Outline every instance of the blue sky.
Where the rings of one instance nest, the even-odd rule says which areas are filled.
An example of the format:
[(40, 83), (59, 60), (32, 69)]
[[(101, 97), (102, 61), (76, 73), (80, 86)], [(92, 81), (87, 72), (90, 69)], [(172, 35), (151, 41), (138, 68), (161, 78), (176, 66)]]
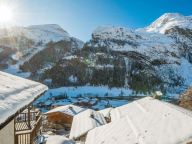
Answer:
[(16, 24), (25, 26), (29, 25), (42, 24), (47, 24), (49, 23), (58, 24), (71, 34), (71, 35), (76, 37), (85, 41), (90, 39), (91, 34), (94, 29), (98, 26), (103, 25), (111, 25), (122, 26), (132, 28), (136, 28), (143, 27), (148, 25), (157, 18), (164, 13), (169, 12), (178, 12), (184, 15), (192, 15), (192, 0), (18, 0), (11, 4), (18, 5), (14, 8), (14, 12), (18, 15), (16, 20)]

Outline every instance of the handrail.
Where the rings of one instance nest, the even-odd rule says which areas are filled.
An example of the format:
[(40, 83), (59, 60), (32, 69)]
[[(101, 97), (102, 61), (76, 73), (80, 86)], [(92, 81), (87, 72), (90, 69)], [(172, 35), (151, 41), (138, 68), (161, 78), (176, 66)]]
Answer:
[(25, 131), (20, 131), (15, 133), (15, 144), (30, 144), (28, 143), (32, 144), (36, 137), (38, 133), (41, 126), (42, 118), (41, 114), (37, 119), (37, 120), (34, 126), (31, 130)]
[[(40, 122), (41, 124), (42, 118), (41, 114), (38, 119), (34, 125), (34, 127), (33, 128), (28, 130), (24, 130), (23, 134), (24, 133), (30, 133), (33, 131), (34, 131), (34, 130), (38, 125), (39, 127)], [(21, 131), (16, 131), (16, 135), (17, 133), (18, 132), (20, 134), (22, 134), (22, 130), (19, 130)], [(42, 125), (40, 125), (40, 126), (41, 126)], [(28, 132), (26, 132), (26, 131), (27, 131)]]
[[(28, 113), (25, 113), (23, 112), (21, 113), (17, 116), (15, 120), (16, 120), (17, 123), (22, 122), (26, 122), (28, 119)], [(36, 112), (30, 112), (31, 117), (30, 115), (30, 120), (35, 120), (36, 121), (38, 116), (40, 116), (40, 111)]]

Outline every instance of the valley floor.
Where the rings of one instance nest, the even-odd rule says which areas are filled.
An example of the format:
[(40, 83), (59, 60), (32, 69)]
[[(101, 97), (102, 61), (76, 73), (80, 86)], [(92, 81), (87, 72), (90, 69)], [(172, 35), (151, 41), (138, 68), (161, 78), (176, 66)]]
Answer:
[[(35, 106), (41, 109), (41, 111), (45, 112), (51, 109), (52, 108), (63, 105), (72, 104), (70, 103), (75, 104), (81, 106), (91, 108), (97, 110), (103, 109), (107, 107), (117, 107), (128, 103), (134, 100), (136, 100), (146, 96), (150, 94), (145, 94), (141, 93), (139, 94), (135, 94), (132, 90), (125, 88), (110, 88), (106, 86), (82, 86), (80, 87), (65, 87), (50, 89), (42, 96), (37, 100), (34, 103)], [(166, 97), (167, 102), (168, 101), (174, 101), (177, 100), (171, 97)]]
[[(115, 107), (128, 103), (128, 100), (123, 99), (122, 96), (128, 96), (132, 94), (132, 91), (128, 89), (124, 88), (110, 88), (106, 86), (83, 86), (81, 87), (64, 87), (52, 89), (49, 90), (41, 97), (34, 103), (37, 107), (41, 107), (42, 112), (43, 111), (47, 111), (52, 107), (73, 103), (84, 106), (89, 107), (96, 109), (102, 109), (106, 107), (112, 106)], [(115, 99), (118, 95), (119, 99)], [(142, 93), (141, 96), (143, 96)]]

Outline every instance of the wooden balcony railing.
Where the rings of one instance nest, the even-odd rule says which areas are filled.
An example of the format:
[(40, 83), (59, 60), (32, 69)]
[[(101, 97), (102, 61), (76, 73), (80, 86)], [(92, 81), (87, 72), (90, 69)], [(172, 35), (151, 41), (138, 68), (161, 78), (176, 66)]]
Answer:
[(27, 130), (31, 130), (33, 128), (40, 116), (40, 112), (30, 112), (30, 117), (28, 117), (28, 113), (21, 113), (16, 117), (15, 122), (15, 128), (16, 132), (21, 131)]
[[(28, 120), (28, 113), (24, 112), (20, 113), (16, 118), (16, 122), (27, 122)], [(40, 112), (38, 111), (30, 111), (30, 121), (37, 120), (37, 118), (40, 114)]]
[(41, 117), (40, 112), (30, 112), (30, 117), (28, 113), (20, 113), (15, 120), (15, 131), (16, 129), (15, 136), (15, 144), (37, 144), (36, 139), (37, 136), (40, 132), (40, 128), (42, 124), (42, 115)]

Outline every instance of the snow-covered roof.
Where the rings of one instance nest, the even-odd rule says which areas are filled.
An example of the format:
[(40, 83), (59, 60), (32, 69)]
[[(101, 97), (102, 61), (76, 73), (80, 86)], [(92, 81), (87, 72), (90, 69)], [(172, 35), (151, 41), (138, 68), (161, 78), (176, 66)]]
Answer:
[(51, 110), (46, 113), (47, 114), (58, 112), (64, 113), (71, 116), (74, 116), (83, 111), (87, 109), (74, 105), (70, 104), (69, 105), (61, 106), (55, 108)]
[(27, 105), (33, 101), (41, 94), (48, 89), (47, 86), (44, 85), (37, 82), (36, 82), (8, 74), (3, 72), (0, 72), (0, 116), (0, 125), (6, 121), (10, 117), (13, 115), (19, 110), (23, 108)]
[(48, 137), (46, 144), (75, 144), (75, 142), (71, 140), (70, 140), (67, 138), (63, 136), (55, 135)]
[[(131, 113), (129, 112), (131, 111), (135, 111), (135, 109), (136, 109), (140, 110), (144, 112), (148, 111), (148, 112), (153, 114), (158, 116), (159, 112), (168, 112), (168, 109), (171, 113), (172, 111), (173, 110), (178, 110), (175, 112), (182, 112), (183, 114), (190, 115), (192, 118), (192, 112), (188, 110), (178, 106), (165, 102), (157, 100), (151, 97), (147, 97), (140, 99), (125, 105), (115, 108), (110, 111), (111, 121), (114, 121), (119, 119)], [(157, 105), (157, 106), (155, 105), (156, 103)], [(154, 109), (155, 108), (157, 109)]]
[(113, 110), (117, 111), (116, 112), (115, 121), (113, 116), (113, 122), (108, 124), (94, 129), (89, 132), (86, 140), (86, 144), (114, 144), (135, 143), (158, 144), (174, 144), (179, 143), (179, 144), (188, 142), (192, 140), (192, 113), (189, 111), (174, 105), (154, 99), (150, 97), (148, 97), (141, 99)]
[(76, 139), (84, 135), (90, 130), (96, 127), (100, 126), (104, 124), (106, 124), (106, 122), (104, 116), (100, 113), (96, 111), (89, 109), (88, 109), (83, 112), (79, 113), (78, 115), (74, 116), (72, 124), (72, 127), (70, 133), (70, 137), (68, 138), (72, 139)]
[(113, 108), (111, 107), (109, 108), (108, 108), (98, 111), (102, 114), (104, 115), (102, 116), (109, 118), (110, 117), (110, 113)]

